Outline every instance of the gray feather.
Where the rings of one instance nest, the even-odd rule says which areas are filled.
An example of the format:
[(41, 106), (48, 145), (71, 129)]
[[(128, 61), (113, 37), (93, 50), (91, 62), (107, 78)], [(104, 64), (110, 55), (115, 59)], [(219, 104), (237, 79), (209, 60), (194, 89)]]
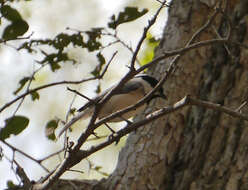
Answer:
[[(123, 87), (123, 88), (118, 91), (119, 92), (112, 95), (124, 94), (129, 93), (143, 87), (141, 83), (139, 83), (132, 81), (130, 81), (126, 83)], [(85, 105), (78, 109), (78, 112), (81, 112), (88, 108), (92, 106), (99, 101), (112, 89), (116, 86), (116, 85), (104, 91), (99, 95), (93, 99), (92, 100), (92, 101), (87, 102)]]
[(59, 137), (68, 129), (76, 122), (85, 116), (86, 113), (84, 112), (82, 112), (72, 118), (68, 123), (67, 122), (61, 131), (60, 130), (58, 137)]

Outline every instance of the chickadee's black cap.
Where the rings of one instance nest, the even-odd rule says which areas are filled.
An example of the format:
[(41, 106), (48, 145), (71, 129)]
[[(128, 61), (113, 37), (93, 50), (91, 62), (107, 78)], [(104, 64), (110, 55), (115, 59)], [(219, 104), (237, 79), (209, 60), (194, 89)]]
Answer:
[[(136, 77), (140, 77), (144, 80), (148, 82), (151, 86), (153, 88), (157, 85), (159, 81), (155, 78), (151, 76), (144, 74), (139, 74), (141, 75), (137, 75)], [(167, 98), (163, 91), (163, 90), (162, 86), (158, 91), (159, 91), (159, 95), (154, 95), (156, 96), (163, 97), (161, 98), (167, 99)]]
[(152, 77), (148, 75), (142, 74), (144, 75), (138, 75), (138, 77), (140, 77), (144, 80), (148, 82), (153, 88), (157, 85), (158, 81), (158, 80), (153, 77)]

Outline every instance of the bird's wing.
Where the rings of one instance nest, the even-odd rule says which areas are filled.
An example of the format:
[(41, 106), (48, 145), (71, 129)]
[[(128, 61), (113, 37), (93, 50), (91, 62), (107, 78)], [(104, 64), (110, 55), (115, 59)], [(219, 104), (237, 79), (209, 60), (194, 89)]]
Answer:
[[(78, 108), (78, 112), (81, 112), (76, 116), (69, 122), (65, 125), (63, 129), (60, 131), (59, 136), (60, 137), (63, 133), (65, 131), (77, 121), (82, 118), (83, 118), (85, 114), (82, 111), (90, 107), (102, 99), (110, 90), (116, 86), (115, 84), (114, 86), (106, 90), (96, 97), (90, 101), (88, 102), (83, 106), (79, 109)], [(128, 81), (123, 87), (123, 88), (118, 91), (119, 92), (114, 94), (114, 95), (123, 94), (128, 94), (138, 89), (142, 89), (143, 91), (143, 87), (141, 83), (132, 81)]]
[(143, 87), (141, 83), (139, 82), (135, 82), (131, 80), (132, 81), (128, 81), (123, 87), (123, 88), (119, 90), (117, 94), (127, 94), (133, 92), (131, 91), (136, 91), (138, 89), (142, 89), (143, 91)]
[(76, 111), (81, 112), (90, 107), (96, 103), (100, 100), (101, 100), (101, 99), (104, 95), (105, 94), (100, 94), (100, 95), (96, 97), (93, 99), (91, 100), (93, 101), (88, 101), (88, 102)]
[[(118, 93), (113, 94), (115, 95), (122, 94), (127, 94), (140, 88), (142, 88), (143, 91), (143, 87), (141, 83), (132, 81), (132, 80), (128, 81), (118, 92)], [(104, 91), (96, 97), (90, 101), (85, 104), (85, 105), (78, 109), (78, 112), (81, 112), (88, 108), (92, 106), (96, 103), (100, 101), (109, 91), (115, 87), (117, 86), (115, 84), (114, 86)]]

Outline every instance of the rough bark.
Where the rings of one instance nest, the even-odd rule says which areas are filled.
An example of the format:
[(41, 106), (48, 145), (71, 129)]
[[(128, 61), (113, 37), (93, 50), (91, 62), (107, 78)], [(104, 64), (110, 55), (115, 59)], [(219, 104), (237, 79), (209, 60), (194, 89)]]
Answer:
[[(246, 122), (215, 111), (197, 107), (189, 107), (167, 116), (141, 129), (129, 136), (127, 146), (121, 151), (117, 168), (110, 178), (105, 182), (106, 189), (174, 189), (180, 190), (189, 189), (248, 189), (247, 178), (247, 148), (248, 142), (246, 135), (248, 131)], [(245, 99), (247, 92), (247, 82), (246, 51), (238, 46), (215, 45), (191, 51), (180, 59), (177, 70), (166, 82), (165, 87), (169, 100), (166, 104), (171, 104), (188, 94), (204, 100), (208, 100), (217, 103), (236, 109)], [(170, 9), (168, 22), (164, 33), (164, 37), (157, 52), (158, 56), (161, 52), (172, 50), (179, 47), (183, 47), (196, 31), (209, 19), (216, 1), (174, 0), (172, 8)], [(233, 30), (230, 39), (241, 43), (246, 43), (246, 12), (242, 9), (247, 6), (247, 1), (229, 1), (227, 4), (226, 13), (233, 23)], [(228, 34), (228, 22), (222, 14), (218, 14), (213, 25), (223, 38)], [(212, 26), (199, 37), (196, 41), (218, 38)], [(167, 59), (154, 68), (152, 72), (155, 76), (161, 75), (165, 70), (171, 59)], [(164, 102), (158, 101), (150, 105), (149, 111), (154, 107), (158, 107)]]
[[(225, 190), (248, 189), (248, 138), (245, 138), (248, 134), (248, 123), (219, 112), (198, 107), (187, 107), (183, 109), (158, 120), (132, 134), (128, 137), (127, 144), (121, 151), (117, 168), (109, 178), (94, 185), (90, 189), (140, 190), (153, 189), (190, 190), (212, 189)], [(214, 102), (235, 109), (247, 98), (248, 82), (247, 51), (239, 46), (218, 44), (190, 51), (181, 57), (176, 70), (165, 83), (165, 91), (169, 99), (166, 103), (160, 100), (152, 101), (147, 109), (147, 113), (162, 105), (172, 104), (189, 94), (200, 99)], [(174, 0), (169, 12), (169, 17), (160, 46), (157, 51), (157, 56), (163, 52), (185, 46), (194, 33), (209, 19), (214, 10), (217, 0)], [(233, 24), (230, 40), (246, 44), (247, 40), (246, 33), (248, 2), (244, 0), (228, 0), (225, 14), (218, 14), (213, 23), (214, 27), (210, 27), (200, 35), (197, 41), (218, 38), (217, 31), (221, 37), (225, 37), (229, 31), (227, 16)], [(165, 59), (150, 71), (155, 77), (164, 73), (171, 59)], [(247, 106), (242, 109), (243, 114), (247, 112)]]

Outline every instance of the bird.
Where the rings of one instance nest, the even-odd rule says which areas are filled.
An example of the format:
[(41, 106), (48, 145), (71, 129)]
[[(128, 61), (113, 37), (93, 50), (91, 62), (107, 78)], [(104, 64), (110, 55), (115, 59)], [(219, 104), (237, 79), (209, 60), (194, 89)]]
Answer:
[[(144, 74), (138, 74), (124, 84), (123, 87), (113, 94), (113, 96), (104, 104), (97, 117), (97, 119), (101, 119), (115, 112), (123, 109), (136, 103), (140, 100), (154, 88), (158, 84), (158, 80), (150, 75)], [(89, 117), (93, 114), (94, 110), (94, 105), (105, 97), (106, 94), (111, 90), (117, 86), (115, 85), (104, 91), (87, 103), (77, 110), (79, 114), (72, 118), (63, 128), (59, 133), (58, 138), (70, 127), (77, 121)], [(124, 121), (139, 113), (143, 111), (145, 107), (145, 103), (143, 105), (122, 115), (111, 120), (108, 122), (119, 122)], [(167, 98), (163, 91), (161, 86), (150, 98), (146, 103), (148, 104), (152, 99), (160, 97), (160, 98), (167, 99)]]

